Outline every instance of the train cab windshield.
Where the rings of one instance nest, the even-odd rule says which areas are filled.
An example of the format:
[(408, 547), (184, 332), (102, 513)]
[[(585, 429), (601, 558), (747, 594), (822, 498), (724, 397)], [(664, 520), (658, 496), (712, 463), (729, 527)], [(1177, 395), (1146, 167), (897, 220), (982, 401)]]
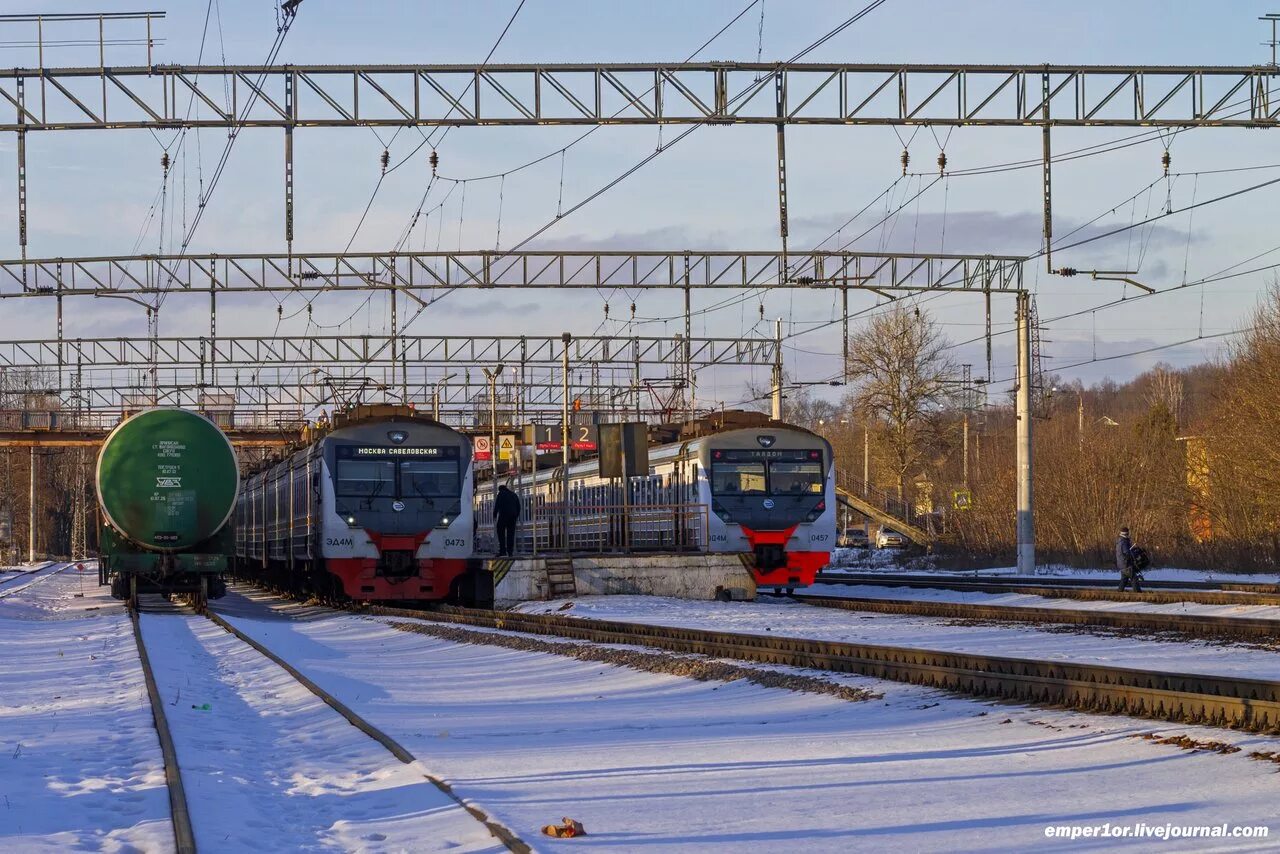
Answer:
[(826, 486), (821, 451), (751, 450), (713, 451), (710, 477), (712, 494), (719, 496), (746, 495), (822, 495)]
[(366, 499), (379, 498), (419, 498), (458, 497), (460, 489), (459, 457), (456, 448), (370, 448), (339, 446), (336, 451), (335, 490), (337, 497)]
[(337, 466), (336, 494), (341, 497), (352, 497), (365, 498), (395, 494), (395, 476), (396, 462), (392, 460), (340, 460)]

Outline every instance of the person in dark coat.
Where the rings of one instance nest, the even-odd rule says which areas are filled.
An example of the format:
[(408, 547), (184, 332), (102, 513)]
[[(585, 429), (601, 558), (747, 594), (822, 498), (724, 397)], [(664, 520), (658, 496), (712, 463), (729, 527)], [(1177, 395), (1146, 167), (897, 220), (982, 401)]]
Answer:
[(516, 524), (521, 512), (521, 503), (517, 494), (504, 484), (500, 486), (495, 503), (495, 531), (498, 543), (498, 556), (513, 556)]
[(1134, 565), (1132, 553), (1133, 546), (1130, 537), (1130, 533), (1128, 527), (1122, 527), (1116, 545), (1115, 553), (1117, 567), (1120, 571), (1121, 575), (1119, 590), (1124, 592), (1131, 582), (1135, 592), (1141, 592), (1139, 572)]

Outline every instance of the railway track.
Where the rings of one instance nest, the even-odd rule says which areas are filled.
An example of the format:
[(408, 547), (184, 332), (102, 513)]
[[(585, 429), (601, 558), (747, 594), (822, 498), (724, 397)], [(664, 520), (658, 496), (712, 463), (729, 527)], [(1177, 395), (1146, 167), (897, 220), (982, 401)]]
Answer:
[[(187, 854), (196, 850), (195, 836), (190, 807), (183, 784), (180, 761), (141, 628), (141, 615), (149, 614), (194, 615), (192, 610), (173, 604), (158, 595), (143, 594), (139, 599), (139, 608), (130, 614), (152, 712), (161, 747), (173, 821), (175, 845), (179, 854)], [(245, 634), (214, 612), (206, 610), (200, 614), (273, 663), (344, 719), (400, 762), (407, 765), (417, 763), (417, 758), (404, 747), (307, 677), (270, 649)], [(532, 850), (519, 836), (473, 804), (465, 802), (446, 781), (428, 773), (419, 765), (423, 777), (450, 800), (487, 828), (490, 834), (509, 851), (526, 854)]]
[(1196, 674), (1145, 671), (1128, 668), (844, 642), (824, 641), (782, 636), (746, 634), (644, 624), (454, 608), (428, 612), (374, 606), (363, 610), (372, 615), (417, 619), (603, 643), (649, 646), (676, 652), (849, 673), (943, 689), (965, 695), (1087, 711), (1155, 718), (1167, 721), (1229, 727), (1269, 733), (1280, 732), (1280, 682)]
[(23, 572), (0, 582), (0, 599), (16, 594), (44, 581), (72, 567), (75, 563), (68, 563), (62, 564), (55, 562), (45, 566)]
[(1280, 605), (1280, 594), (1275, 585), (1235, 585), (1215, 587), (1201, 586), (1197, 587), (1167, 586), (1149, 590), (1155, 582), (1143, 582), (1143, 592), (1120, 592), (1114, 586), (1080, 583), (1066, 579), (1054, 579), (1051, 586), (1039, 580), (1014, 581), (1006, 579), (998, 581), (983, 581), (970, 577), (950, 576), (935, 578), (908, 576), (821, 574), (816, 577), (817, 583), (847, 586), (903, 587), (914, 589), (938, 589), (999, 594), (1013, 593), (1090, 601), (1121, 601), (1172, 604), (1187, 603), (1217, 605)]
[[(988, 582), (1004, 584), (1010, 586), (1043, 585), (1051, 581), (1054, 587), (1114, 588), (1119, 579), (1107, 580), (1075, 576), (981, 576), (956, 573), (906, 574), (884, 573), (829, 573), (819, 573), (819, 579), (827, 583), (859, 583), (890, 580), (897, 582), (928, 581), (949, 582)], [(1280, 584), (1257, 582), (1147, 580), (1142, 582), (1144, 586), (1159, 590), (1207, 590), (1280, 594)]]
[(1221, 639), (1280, 639), (1280, 620), (1274, 619), (1202, 615), (1187, 615), (1126, 611), (1072, 610), (1041, 607), (1008, 606), (859, 597), (839, 597), (808, 594), (794, 594), (790, 598), (813, 606), (863, 612), (970, 620), (1006, 622), (1047, 623), (1156, 632), (1173, 632), (1198, 637)]

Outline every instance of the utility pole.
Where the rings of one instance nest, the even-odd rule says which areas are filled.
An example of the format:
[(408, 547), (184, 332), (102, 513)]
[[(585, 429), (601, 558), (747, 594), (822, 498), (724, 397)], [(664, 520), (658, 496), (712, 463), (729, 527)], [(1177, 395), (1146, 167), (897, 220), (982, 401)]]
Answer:
[(869, 423), (864, 422), (864, 455), (863, 478), (863, 498), (867, 499), (869, 495), (869, 473), (870, 469), (869, 442)]
[(562, 412), (562, 481), (561, 486), (562, 496), (563, 552), (569, 553), (569, 528), (570, 519), (569, 496), (570, 432), (570, 344), (573, 336), (566, 331), (562, 336), (563, 348), (562, 359), (563, 405)]
[(441, 412), (440, 405), (441, 385), (458, 375), (455, 373), (451, 373), (443, 377), (436, 381), (433, 392), (433, 419), (440, 422)]
[(1078, 445), (1080, 450), (1083, 451), (1084, 445), (1084, 436), (1085, 420), (1082, 391), (1078, 395)]
[(490, 452), (492, 471), (491, 493), (494, 502), (495, 524), (495, 538), (496, 536), (496, 506), (498, 490), (498, 470), (499, 454), (496, 419), (496, 383), (504, 368), (503, 364), (499, 363), (492, 371), (488, 368), (483, 368), (488, 384), (490, 408), (490, 431), (491, 435)]
[(1017, 432), (1016, 450), (1017, 492), (1016, 528), (1017, 532), (1017, 571), (1019, 575), (1033, 575), (1035, 570), (1035, 544), (1032, 464), (1031, 367), (1031, 323), (1030, 294), (1024, 290), (1017, 293), (1017, 333), (1018, 337), (1016, 402)]
[(771, 394), (771, 418), (775, 421), (782, 421), (782, 392), (783, 378), (782, 355), (782, 321), (780, 317), (776, 322), (775, 355), (772, 371)]
[(34, 564), (36, 547), (36, 511), (35, 507), (36, 483), (36, 447), (33, 442), (30, 452), (29, 502), (28, 537), (28, 561)]

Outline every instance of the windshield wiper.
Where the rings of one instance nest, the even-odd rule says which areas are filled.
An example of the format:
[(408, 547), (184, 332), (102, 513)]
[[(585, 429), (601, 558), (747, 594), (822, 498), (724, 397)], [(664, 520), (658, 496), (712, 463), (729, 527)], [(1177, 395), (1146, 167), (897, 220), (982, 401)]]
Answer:
[(381, 490), (385, 483), (385, 481), (379, 481), (374, 488), (363, 502), (365, 509), (372, 509), (372, 502)]

